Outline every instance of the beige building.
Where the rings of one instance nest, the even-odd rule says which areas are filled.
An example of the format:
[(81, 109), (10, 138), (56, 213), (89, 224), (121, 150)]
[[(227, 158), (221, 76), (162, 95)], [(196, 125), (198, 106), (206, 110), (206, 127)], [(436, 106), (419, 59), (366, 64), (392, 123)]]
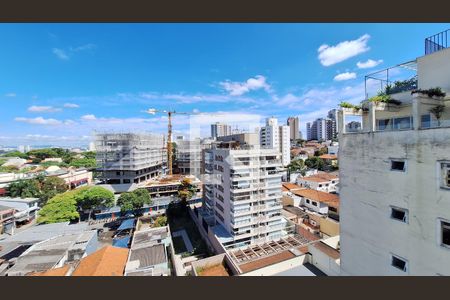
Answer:
[[(417, 72), (417, 76), (393, 86), (397, 91), (389, 95), (396, 103), (378, 103), (367, 101), (363, 102), (362, 110), (342, 109), (339, 113), (339, 146), (341, 217), (341, 275), (450, 275), (450, 96), (450, 48), (432, 52), (400, 66)], [(350, 114), (361, 116), (363, 126), (359, 132), (346, 132), (345, 117)], [(430, 88), (439, 87), (448, 94), (444, 97), (432, 96)], [(422, 92), (411, 93), (411, 89), (421, 89)]]

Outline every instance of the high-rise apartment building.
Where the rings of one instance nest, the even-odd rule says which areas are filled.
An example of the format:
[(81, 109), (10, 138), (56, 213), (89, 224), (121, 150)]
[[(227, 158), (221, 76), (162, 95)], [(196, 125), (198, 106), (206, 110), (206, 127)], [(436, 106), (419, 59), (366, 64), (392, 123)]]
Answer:
[(97, 170), (100, 174), (99, 178), (109, 184), (123, 184), (138, 183), (160, 175), (163, 167), (167, 160), (167, 152), (165, 146), (163, 135), (123, 133), (105, 133), (103, 134), (96, 134), (95, 139), (95, 147), (97, 151), (96, 157), (98, 166)]
[(290, 131), (289, 126), (278, 126), (278, 122), (276, 118), (267, 118), (266, 125), (259, 130), (260, 134), (260, 143), (261, 147), (266, 148), (270, 148), (274, 149), (278, 151), (282, 154), (282, 165), (285, 166), (289, 165), (290, 161)]
[(217, 122), (213, 124), (211, 124), (211, 137), (215, 139), (222, 136), (226, 136), (231, 134), (231, 126), (223, 123)]
[[(358, 112), (344, 108), (339, 114), (339, 159), (341, 204), (340, 209), (341, 231), (340, 235), (341, 275), (450, 275), (450, 99), (448, 95), (450, 91), (450, 48), (439, 47), (430, 42), (426, 44), (427, 54), (400, 66), (417, 72), (417, 77), (412, 77), (393, 86), (397, 90), (389, 96), (397, 102), (386, 103), (362, 102), (363, 109)], [(362, 119), (362, 128), (356, 132), (348, 132), (345, 123), (345, 116), (358, 114)], [(435, 89), (437, 86), (448, 94), (444, 97)], [(410, 92), (418, 88), (419, 92)]]
[(282, 207), (281, 200), (281, 175), (279, 171), (281, 164), (281, 155), (276, 149), (261, 149), (258, 142), (258, 135), (254, 133), (243, 133), (225, 137), (219, 138), (219, 142), (213, 145), (211, 149), (205, 150), (205, 171), (211, 180), (205, 181), (205, 196), (204, 207), (214, 219), (216, 231), (223, 232), (222, 236), (227, 236), (227, 240), (223, 245), (227, 247), (235, 247), (277, 239), (281, 238), (283, 230), (281, 211)]
[(290, 138), (291, 140), (295, 140), (300, 139), (299, 124), (299, 118), (297, 117), (289, 117), (287, 120), (287, 124), (290, 128)]
[(318, 118), (315, 121), (307, 123), (307, 140), (317, 140), (322, 141), (331, 140), (337, 137), (336, 121), (331, 119)]

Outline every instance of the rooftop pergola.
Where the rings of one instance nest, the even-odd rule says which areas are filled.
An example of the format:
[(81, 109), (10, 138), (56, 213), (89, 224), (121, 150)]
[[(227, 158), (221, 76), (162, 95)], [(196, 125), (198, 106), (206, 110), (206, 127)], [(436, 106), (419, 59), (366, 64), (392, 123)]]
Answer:
[(417, 81), (417, 60), (414, 60), (403, 63), (381, 70), (371, 73), (365, 76), (365, 96), (367, 100), (369, 97), (369, 90), (370, 86), (369, 82), (373, 80), (379, 82), (379, 91), (384, 90), (386, 86), (392, 84), (396, 81), (405, 79), (409, 80), (413, 80)]

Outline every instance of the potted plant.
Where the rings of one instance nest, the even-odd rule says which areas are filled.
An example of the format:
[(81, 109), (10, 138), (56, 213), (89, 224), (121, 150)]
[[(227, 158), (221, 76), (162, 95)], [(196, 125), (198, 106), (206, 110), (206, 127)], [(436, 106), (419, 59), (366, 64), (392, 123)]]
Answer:
[(446, 93), (439, 87), (434, 87), (436, 88), (424, 89), (426, 90), (418, 89), (414, 90), (410, 93), (413, 94), (418, 93), (424, 95), (426, 95), (431, 98), (436, 99), (440, 99), (446, 96)]

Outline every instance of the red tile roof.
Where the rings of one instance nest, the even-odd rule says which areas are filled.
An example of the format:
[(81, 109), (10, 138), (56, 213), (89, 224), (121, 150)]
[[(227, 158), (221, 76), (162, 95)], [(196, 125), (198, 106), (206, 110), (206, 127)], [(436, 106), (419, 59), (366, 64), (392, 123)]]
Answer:
[(336, 160), (337, 158), (337, 156), (332, 154), (324, 154), (318, 157), (322, 159), (332, 160)]
[(333, 206), (338, 207), (339, 205), (339, 198), (336, 194), (332, 194), (315, 190), (311, 189), (301, 189), (303, 190), (298, 190), (292, 191), (292, 193), (298, 196), (307, 198), (316, 201), (320, 202), (325, 203), (330, 206)]
[(124, 248), (119, 248), (111, 246), (106, 246), (101, 249), (82, 259), (79, 264), (75, 270), (72, 274), (72, 276), (123, 276), (124, 271), (126, 263), (128, 258), (128, 254), (129, 250)]
[(296, 184), (285, 182), (283, 184), (282, 182), (282, 187), (286, 188), (287, 190), (291, 190), (302, 189), (302, 187), (301, 187)]

